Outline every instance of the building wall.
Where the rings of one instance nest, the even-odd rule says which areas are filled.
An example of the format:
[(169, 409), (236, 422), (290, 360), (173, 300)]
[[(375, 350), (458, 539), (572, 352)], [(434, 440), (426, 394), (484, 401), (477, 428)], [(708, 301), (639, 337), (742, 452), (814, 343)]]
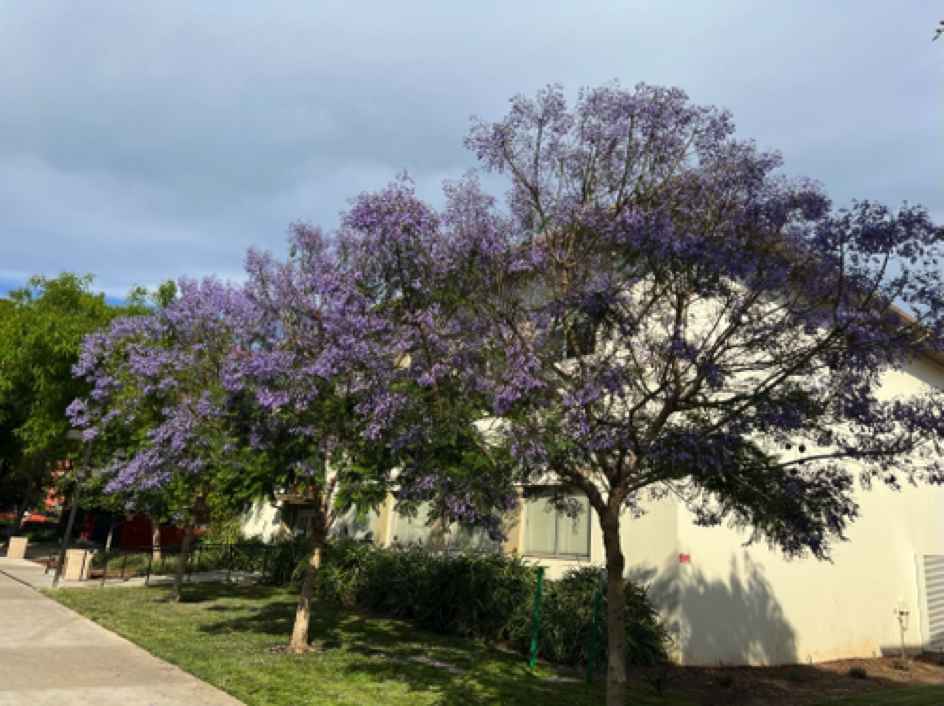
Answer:
[[(919, 556), (944, 554), (944, 490), (939, 486), (905, 487), (900, 493), (878, 484), (870, 491), (856, 491), (861, 514), (848, 530), (848, 541), (835, 544), (831, 563), (812, 559), (789, 560), (762, 544), (745, 547), (748, 536), (728, 527), (706, 528), (694, 526), (692, 514), (673, 499), (650, 503), (643, 517), (622, 516), (621, 533), (627, 578), (649, 587), (649, 594), (675, 639), (674, 658), (681, 663), (715, 665), (719, 663), (756, 665), (803, 663), (895, 652), (900, 640), (896, 611), (901, 605), (911, 613), (905, 644), (914, 650), (927, 640)], [(595, 515), (590, 520), (590, 557), (578, 559), (539, 556), (529, 553), (526, 539), (529, 505), (525, 503), (505, 518), (503, 552), (520, 555), (530, 563), (546, 567), (548, 579), (560, 578), (570, 568), (605, 565), (602, 531)], [(924, 359), (885, 376), (881, 393), (885, 396), (910, 395), (932, 386), (944, 389), (942, 367)], [(398, 526), (392, 495), (381, 507), (374, 529), (376, 546), (390, 546)], [(434, 541), (436, 528), (427, 530)], [(283, 520), (291, 525), (290, 511)]]
[[(899, 493), (877, 482), (870, 491), (856, 490), (860, 514), (847, 533), (848, 542), (834, 544), (831, 563), (813, 559), (785, 560), (780, 553), (763, 545), (743, 546), (748, 536), (729, 528), (696, 528), (688, 511), (680, 507), (679, 550), (691, 555), (691, 564), (679, 564), (678, 592), (682, 610), (679, 627), (680, 657), (686, 664), (782, 664), (870, 656), (899, 651), (900, 635), (896, 611), (900, 601), (911, 614), (905, 644), (916, 650), (927, 638), (918, 556), (944, 554), (944, 489), (940, 486), (910, 486), (901, 478), (903, 488)], [(944, 389), (944, 376), (940, 367), (925, 359), (884, 375), (881, 396), (913, 395), (930, 385)]]
[(268, 502), (255, 502), (241, 517), (241, 525), (242, 533), (248, 537), (261, 537), (264, 541), (271, 542), (276, 540), (279, 534), (281, 523), (282, 510)]
[(922, 643), (922, 605), (916, 556), (944, 554), (944, 491), (939, 487), (905, 487), (900, 493), (883, 486), (856, 493), (861, 515), (846, 533), (849, 541), (835, 545), (831, 563), (810, 558), (790, 561), (763, 545), (742, 546), (748, 536), (727, 528), (695, 528), (683, 508), (679, 536), (680, 547), (691, 555), (691, 563), (680, 565), (679, 596), (683, 608), (680, 630), (682, 660), (688, 664), (718, 664), (718, 660), (739, 664), (782, 664), (878, 655), (897, 651), (900, 639), (896, 610), (901, 600), (911, 616), (905, 643), (916, 650)]

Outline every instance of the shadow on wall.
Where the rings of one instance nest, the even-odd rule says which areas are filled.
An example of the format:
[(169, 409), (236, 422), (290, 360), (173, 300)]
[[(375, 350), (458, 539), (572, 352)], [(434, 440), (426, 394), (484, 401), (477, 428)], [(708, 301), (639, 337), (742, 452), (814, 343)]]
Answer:
[(666, 566), (662, 571), (647, 568), (630, 570), (628, 578), (648, 586), (651, 599), (664, 615), (666, 624), (677, 643), (676, 650), (682, 664), (716, 666), (720, 661), (727, 665), (771, 665), (796, 664), (799, 660), (795, 631), (785, 616), (771, 586), (760, 567), (744, 552), (740, 561), (732, 556), (727, 579), (708, 579), (697, 565)]

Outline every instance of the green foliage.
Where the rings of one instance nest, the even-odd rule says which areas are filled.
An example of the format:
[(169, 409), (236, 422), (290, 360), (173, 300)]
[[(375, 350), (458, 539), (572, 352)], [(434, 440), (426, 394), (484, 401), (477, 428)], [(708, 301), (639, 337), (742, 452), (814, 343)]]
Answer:
[(49, 543), (58, 541), (61, 536), (61, 530), (56, 522), (24, 522), (21, 528), (20, 535), (26, 537), (30, 543)]
[[(556, 663), (586, 665), (594, 605), (593, 598), (599, 584), (600, 567), (584, 567), (568, 571), (561, 580), (544, 582), (540, 656)], [(624, 624), (627, 660), (628, 664), (655, 665), (667, 659), (668, 633), (658, 620), (658, 614), (649, 602), (645, 588), (626, 580), (624, 584)], [(606, 599), (605, 594), (598, 629), (598, 648), (595, 664), (602, 669), (606, 664), (607, 642)], [(525, 629), (512, 636), (512, 643), (524, 653), (530, 644), (530, 622)]]
[(236, 544), (244, 541), (239, 514), (231, 510), (230, 503), (218, 500), (219, 495), (211, 495), (207, 500), (207, 517), (208, 531), (201, 536), (201, 542), (217, 544)]
[[(519, 558), (492, 554), (437, 555), (422, 550), (400, 551), (372, 548), (351, 540), (335, 540), (326, 544), (315, 587), (320, 598), (350, 605), (358, 605), (376, 613), (412, 619), (421, 627), (442, 634), (508, 641), (513, 648), (526, 654), (530, 644), (536, 571)], [(586, 665), (595, 593), (599, 585), (599, 568), (586, 568), (569, 571), (560, 581), (545, 581), (539, 656), (557, 664)], [(655, 664), (665, 660), (668, 636), (642, 588), (629, 582), (624, 585), (627, 658), (629, 664)], [(297, 538), (281, 544), (275, 559), (277, 581), (298, 580), (303, 576), (312, 543), (306, 538)], [(597, 664), (603, 666), (606, 661), (605, 607), (599, 626)]]
[(271, 570), (272, 581), (277, 584), (282, 584), (300, 581), (304, 573), (311, 551), (311, 539), (303, 536), (297, 536), (280, 543), (272, 559)]
[(77, 362), (82, 339), (115, 317), (119, 310), (106, 304), (103, 294), (94, 294), (91, 290), (92, 275), (61, 274), (53, 278), (35, 276), (29, 279), (25, 287), (10, 292), (8, 298), (0, 299), (0, 490), (1, 500), (22, 504), (24, 496), (36, 498), (51, 481), (50, 464), (76, 453), (76, 444), (65, 439), (69, 424), (64, 412), (71, 402), (86, 391), (86, 385), (72, 377), (72, 366)]
[[(216, 544), (207, 542), (207, 534), (201, 534), (195, 541), (187, 559), (187, 571), (194, 573), (218, 571), (257, 572), (261, 573), (265, 562), (266, 544), (260, 540), (245, 541), (232, 545)], [(114, 550), (109, 552), (101, 551), (92, 554), (92, 565), (94, 569), (102, 569), (107, 558), (109, 573), (124, 568), (126, 576), (146, 574), (152, 551), (138, 551)], [(161, 553), (161, 558), (150, 561), (151, 573), (155, 575), (171, 575), (175, 572), (180, 556), (180, 545), (172, 547), (163, 547)]]
[(178, 297), (178, 287), (174, 280), (170, 279), (161, 283), (153, 292), (141, 285), (134, 285), (125, 298), (126, 305), (135, 310), (145, 311), (154, 308), (165, 309)]
[(12, 427), (25, 455), (43, 456), (49, 460), (63, 457), (69, 449), (64, 438), (69, 426), (64, 410), (87, 387), (72, 377), (72, 366), (77, 362), (80, 345), (84, 336), (109, 322), (119, 311), (105, 303), (104, 295), (91, 293), (92, 276), (63, 273), (54, 278), (32, 277), (24, 288), (9, 292), (9, 304), (3, 307), (0, 319), (0, 423)]

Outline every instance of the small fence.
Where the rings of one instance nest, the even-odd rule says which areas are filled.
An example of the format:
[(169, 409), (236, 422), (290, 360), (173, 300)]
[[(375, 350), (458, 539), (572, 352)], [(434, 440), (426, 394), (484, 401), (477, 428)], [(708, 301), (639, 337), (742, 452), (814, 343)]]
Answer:
[[(192, 546), (186, 559), (185, 580), (192, 582), (196, 573), (198, 580), (232, 580), (264, 582), (271, 580), (273, 561), (277, 546), (254, 544), (206, 544), (200, 543)], [(181, 546), (155, 548), (147, 546), (143, 547), (92, 551), (89, 580), (99, 580), (102, 587), (109, 580), (127, 581), (133, 578), (145, 577), (144, 585), (150, 585), (152, 579), (175, 576), (180, 560)], [(46, 563), (46, 574), (55, 569), (58, 556), (50, 556)]]

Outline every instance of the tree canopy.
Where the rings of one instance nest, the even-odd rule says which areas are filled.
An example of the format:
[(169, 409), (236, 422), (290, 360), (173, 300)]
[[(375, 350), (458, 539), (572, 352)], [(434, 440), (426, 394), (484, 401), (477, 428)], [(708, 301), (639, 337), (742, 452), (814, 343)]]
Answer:
[(519, 502), (516, 488), (551, 485), (561, 511), (577, 512), (566, 492), (585, 494), (600, 523), (606, 554), (609, 628), (608, 703), (622, 704), (625, 687), (621, 523), (660, 498), (675, 496), (701, 525), (733, 524), (788, 554), (824, 558), (857, 515), (854, 484), (943, 482), (944, 393), (934, 389), (905, 399), (881, 391), (883, 373), (944, 349), (944, 298), (939, 263), (942, 230), (922, 208), (905, 204), (896, 209), (865, 201), (835, 210), (820, 183), (783, 176), (781, 155), (736, 138), (730, 113), (691, 103), (683, 91), (640, 84), (630, 91), (615, 83), (582, 91), (571, 107), (558, 86), (512, 100), (509, 114), (497, 123), (476, 119), (465, 142), (487, 170), (508, 175), (507, 209), (483, 190), (475, 173), (445, 185), (446, 204), (441, 213), (419, 199), (405, 174), (379, 192), (355, 197), (336, 234), (298, 223), (292, 227), (288, 260), (251, 251), (246, 286), (182, 282), (180, 298), (150, 317), (118, 320), (87, 339), (77, 373), (94, 387), (70, 412), (91, 437), (143, 414), (151, 415), (141, 448), (111, 467), (113, 488), (203, 487), (214, 470), (226, 467), (249, 484), (301, 481), (318, 507), (315, 547), (299, 605), (293, 648), (304, 647), (307, 601), (321, 541), (337, 512), (353, 504), (369, 506), (394, 487), (405, 509), (427, 499), (439, 518), (501, 533), (501, 514)]
[(57, 461), (67, 458), (75, 451), (73, 442), (65, 440), (70, 425), (65, 412), (72, 400), (87, 393), (88, 385), (72, 376), (72, 367), (78, 359), (80, 346), (84, 337), (107, 323), (118, 314), (118, 309), (107, 304), (103, 294), (91, 292), (92, 276), (62, 273), (56, 277), (33, 276), (23, 288), (11, 291), (6, 299), (0, 299), (0, 500), (16, 503), (20, 514), (52, 481), (50, 469)]
[[(729, 113), (691, 104), (683, 91), (640, 85), (629, 91), (615, 84), (583, 91), (571, 109), (558, 86), (513, 101), (509, 115), (497, 123), (476, 120), (466, 142), (488, 169), (509, 175), (507, 211), (482, 191), (474, 175), (445, 186), (447, 204), (441, 215), (419, 200), (405, 180), (355, 200), (338, 237), (343, 251), (365, 250), (348, 277), (372, 300), (348, 326), (350, 356), (365, 354), (363, 384), (374, 387), (359, 410), (375, 431), (398, 429), (397, 447), (412, 450), (403, 478), (416, 488), (449, 486), (450, 470), (437, 477), (434, 439), (462, 417), (436, 400), (443, 389), (459, 390), (466, 422), (481, 414), (474, 441), (485, 448), (474, 474), (491, 488), (548, 484), (585, 493), (602, 526), (608, 572), (609, 702), (623, 703), (621, 516), (646, 512), (647, 503), (672, 494), (704, 525), (730, 523), (792, 555), (811, 554), (823, 560), (858, 512), (852, 491), (857, 472), (864, 486), (877, 479), (897, 488), (901, 481), (941, 483), (944, 477), (939, 449), (944, 406), (940, 389), (906, 399), (884, 397), (879, 388), (884, 371), (942, 350), (944, 307), (938, 261), (942, 231), (919, 206), (894, 209), (865, 201), (835, 211), (821, 184), (782, 176), (780, 155), (736, 138)], [(461, 518), (474, 495), (459, 489), (443, 498), (448, 512)], [(393, 381), (406, 380), (427, 393), (407, 396)], [(784, 457), (791, 445), (805, 450), (800, 458)], [(561, 492), (560, 509), (574, 511)], [(363, 236), (346, 246), (351, 229)]]

